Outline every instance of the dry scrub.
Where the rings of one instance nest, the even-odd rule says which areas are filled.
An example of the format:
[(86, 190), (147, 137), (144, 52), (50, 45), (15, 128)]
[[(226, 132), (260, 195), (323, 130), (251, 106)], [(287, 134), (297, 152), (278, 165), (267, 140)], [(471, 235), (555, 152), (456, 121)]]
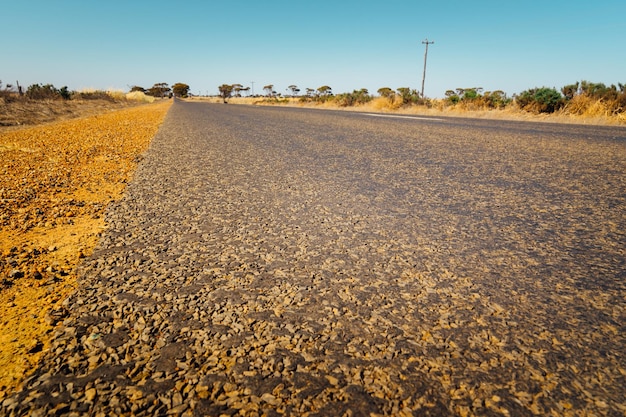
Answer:
[[(13, 390), (38, 361), (41, 353), (48, 347), (49, 337), (62, 307), (60, 303), (76, 286), (75, 268), (81, 258), (92, 250), (104, 225), (103, 212), (109, 201), (119, 198), (137, 163), (163, 119), (171, 102), (166, 101), (68, 121), (63, 121), (31, 128), (0, 132), (0, 290), (0, 400), (8, 392)], [(46, 110), (46, 114), (63, 113), (76, 103), (57, 102)], [(81, 111), (96, 112), (103, 108), (91, 106), (87, 110), (78, 108), (71, 115)]]
[[(303, 102), (298, 98), (289, 98), (278, 100), (272, 100), (262, 97), (235, 97), (228, 99), (229, 103), (235, 104), (258, 105), (278, 105), (296, 107), (310, 107), (322, 109), (406, 114), (415, 115), (461, 117), (506, 120), (517, 120), (558, 123), (601, 125), (626, 125), (626, 115), (622, 113), (612, 115), (605, 103), (582, 96), (579, 98), (575, 97), (564, 109), (555, 113), (536, 114), (521, 110), (515, 104), (502, 109), (472, 109), (461, 104), (451, 105), (440, 99), (432, 99), (430, 107), (422, 105), (403, 106), (401, 99), (397, 96), (393, 99), (378, 97), (365, 104), (346, 107), (339, 106), (332, 101), (320, 102)], [(222, 97), (209, 97), (205, 98), (196, 97), (188, 100), (222, 103)]]

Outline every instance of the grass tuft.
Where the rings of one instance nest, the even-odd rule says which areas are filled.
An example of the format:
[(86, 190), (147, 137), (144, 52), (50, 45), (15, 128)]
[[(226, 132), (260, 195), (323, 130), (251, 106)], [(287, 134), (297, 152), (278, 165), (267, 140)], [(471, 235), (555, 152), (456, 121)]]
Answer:
[(144, 93), (140, 91), (133, 91), (135, 92), (130, 92), (125, 94), (125, 99), (132, 101), (142, 102), (147, 103), (151, 103), (155, 101), (155, 98), (151, 96), (148, 96)]

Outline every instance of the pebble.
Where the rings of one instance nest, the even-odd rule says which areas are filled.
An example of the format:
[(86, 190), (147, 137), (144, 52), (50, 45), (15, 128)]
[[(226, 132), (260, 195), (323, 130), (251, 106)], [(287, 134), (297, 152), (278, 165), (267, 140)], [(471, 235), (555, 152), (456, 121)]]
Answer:
[(11, 270), (8, 275), (10, 279), (16, 279), (23, 278), (24, 276), (24, 272), (20, 270), (16, 269), (12, 270)]

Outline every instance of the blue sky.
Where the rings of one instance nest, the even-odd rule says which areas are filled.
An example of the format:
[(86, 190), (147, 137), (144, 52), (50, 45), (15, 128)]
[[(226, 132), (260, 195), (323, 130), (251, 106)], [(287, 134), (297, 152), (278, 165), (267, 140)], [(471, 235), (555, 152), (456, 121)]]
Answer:
[(87, 88), (128, 90), (129, 86), (139, 85), (147, 88), (158, 82), (189, 84), (193, 94), (215, 94), (220, 83), (240, 83), (261, 93), (264, 85), (273, 84), (277, 92), (285, 92), (288, 85), (295, 84), (302, 90), (328, 85), (337, 93), (366, 88), (373, 93), (382, 87), (411, 87), (420, 91), (424, 59), (423, 39), (435, 40), (429, 47), (425, 94), (430, 97), (443, 97), (446, 90), (461, 87), (481, 87), (487, 90), (502, 90), (511, 95), (533, 87), (560, 87), (583, 79), (607, 84), (626, 83), (626, 0), (583, 1), (579, 0), (525, 1), (388, 0), (384, 1), (346, 0), (233, 0), (229, 1), (91, 0), (0, 0), (2, 53), (0, 60), (0, 79), (5, 84), (18, 82), (25, 86), (35, 83), (49, 83), (77, 90)]

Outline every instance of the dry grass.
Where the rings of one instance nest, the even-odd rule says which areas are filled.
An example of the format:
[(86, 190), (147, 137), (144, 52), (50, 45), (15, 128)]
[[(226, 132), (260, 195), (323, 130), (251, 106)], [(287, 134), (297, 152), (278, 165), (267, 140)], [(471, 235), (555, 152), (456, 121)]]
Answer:
[[(155, 101), (154, 97), (149, 97), (142, 93), (102, 92), (86, 90), (77, 94), (76, 98), (69, 100), (58, 99), (54, 100), (32, 100), (16, 96), (0, 97), (0, 132), (3, 131), (46, 123), (108, 112)], [(84, 94), (86, 98), (91, 94), (90, 99), (81, 98), (80, 94)]]
[(156, 100), (153, 96), (148, 96), (144, 93), (140, 91), (133, 91), (135, 92), (130, 92), (125, 94), (125, 98), (128, 100), (133, 101), (148, 103), (152, 103)]
[[(366, 104), (349, 107), (342, 107), (337, 105), (331, 100), (323, 102), (303, 102), (298, 98), (289, 98), (278, 101), (269, 100), (263, 97), (231, 97), (227, 103), (234, 104), (277, 106), (303, 107), (350, 111), (393, 113), (413, 115), (459, 117), (504, 120), (510, 120), (599, 125), (626, 125), (626, 113), (613, 114), (611, 110), (612, 104), (596, 100), (583, 96), (574, 98), (564, 110), (551, 114), (535, 114), (521, 110), (513, 103), (502, 109), (480, 108), (469, 107), (461, 103), (456, 105), (450, 105), (443, 99), (432, 99), (430, 106), (403, 106), (400, 98), (396, 97), (393, 101), (383, 97), (378, 97)], [(195, 97), (187, 100), (217, 103), (224, 102), (220, 97)]]

